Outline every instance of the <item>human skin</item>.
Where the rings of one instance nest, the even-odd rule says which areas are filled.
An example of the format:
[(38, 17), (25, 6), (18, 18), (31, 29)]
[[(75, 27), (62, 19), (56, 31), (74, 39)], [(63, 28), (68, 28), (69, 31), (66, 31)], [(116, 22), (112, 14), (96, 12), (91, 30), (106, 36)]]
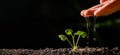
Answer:
[(98, 16), (96, 17), (101, 16), (107, 16), (120, 10), (120, 0), (100, 0), (100, 4), (94, 6), (88, 9), (84, 10), (83, 10), (80, 12), (81, 16), (87, 17), (92, 16)]

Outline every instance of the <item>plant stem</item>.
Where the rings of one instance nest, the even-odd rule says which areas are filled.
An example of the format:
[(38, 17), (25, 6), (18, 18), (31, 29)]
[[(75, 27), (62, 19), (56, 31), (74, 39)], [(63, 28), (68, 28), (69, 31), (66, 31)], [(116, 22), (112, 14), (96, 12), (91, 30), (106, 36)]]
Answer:
[(78, 44), (78, 42), (80, 38), (80, 35), (79, 35), (76, 42), (76, 47)]
[(73, 42), (73, 46), (74, 48), (75, 44), (74, 36), (71, 34)]
[(73, 49), (73, 46), (71, 42), (70, 42), (68, 38), (67, 39), (68, 43), (70, 44)]

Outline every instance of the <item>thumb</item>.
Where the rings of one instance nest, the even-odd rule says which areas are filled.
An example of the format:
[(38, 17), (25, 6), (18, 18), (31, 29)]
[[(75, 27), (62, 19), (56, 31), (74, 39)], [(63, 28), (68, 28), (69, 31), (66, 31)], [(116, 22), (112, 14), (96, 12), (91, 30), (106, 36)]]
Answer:
[(108, 0), (100, 0), (100, 3), (102, 3)]

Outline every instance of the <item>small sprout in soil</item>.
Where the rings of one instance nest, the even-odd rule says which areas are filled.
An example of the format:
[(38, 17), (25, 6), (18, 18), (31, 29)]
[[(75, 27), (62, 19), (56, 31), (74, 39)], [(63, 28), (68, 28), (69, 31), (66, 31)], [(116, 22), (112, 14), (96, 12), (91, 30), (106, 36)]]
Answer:
[[(77, 47), (80, 37), (85, 38), (87, 36), (86, 32), (82, 31), (79, 31), (79, 30), (73, 34), (73, 30), (71, 29), (66, 29), (65, 32), (67, 35), (72, 37), (72, 44), (71, 41), (66, 37), (68, 36), (61, 34), (57, 36), (63, 41), (68, 41), (68, 42), (71, 46), (73, 51), (76, 51), (78, 47), (78, 45)], [(75, 42), (75, 37), (77, 37), (76, 41)]]

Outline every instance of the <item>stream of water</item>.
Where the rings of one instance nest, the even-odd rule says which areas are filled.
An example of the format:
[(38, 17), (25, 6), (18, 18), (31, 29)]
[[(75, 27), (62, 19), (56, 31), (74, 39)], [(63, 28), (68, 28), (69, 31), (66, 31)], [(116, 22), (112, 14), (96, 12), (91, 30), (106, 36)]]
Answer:
[(85, 17), (86, 21), (87, 31), (87, 44), (89, 47), (89, 30), (90, 32), (89, 27), (90, 29), (89, 17)]
[[(87, 31), (87, 43), (86, 43), (88, 47), (90, 43), (89, 42), (91, 41), (90, 38), (90, 32), (92, 31), (93, 33), (92, 34), (96, 33), (96, 27), (95, 26), (97, 17), (93, 17), (93, 19), (92, 24), (90, 18), (89, 17), (85, 17), (86, 21)], [(91, 40), (95, 41), (96, 41), (96, 37), (93, 37), (93, 39)], [(94, 27), (91, 27), (92, 26)], [(93, 30), (91, 30), (91, 29), (92, 29)], [(95, 35), (94, 34), (94, 36), (95, 36)]]

